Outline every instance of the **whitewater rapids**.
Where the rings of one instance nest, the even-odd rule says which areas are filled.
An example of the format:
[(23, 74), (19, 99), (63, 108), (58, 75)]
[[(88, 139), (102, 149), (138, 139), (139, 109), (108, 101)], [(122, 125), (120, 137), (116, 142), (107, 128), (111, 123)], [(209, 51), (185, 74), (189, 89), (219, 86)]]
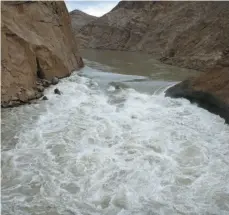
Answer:
[[(177, 99), (165, 98), (163, 91), (168, 85), (148, 93), (144, 91), (138, 91), (130, 87), (120, 88), (97, 82), (94, 78), (80, 76), (76, 72), (71, 76), (61, 80), (57, 86), (64, 94), (56, 96), (53, 92), (54, 86), (46, 90), (45, 94), (49, 100), (12, 109), (6, 109), (2, 113), (2, 214), (17, 215), (132, 215), (171, 215), (175, 214), (196, 215), (224, 215), (229, 214), (229, 127), (225, 124), (223, 119), (200, 108), (184, 99)], [(84, 70), (90, 69), (86, 66)]]

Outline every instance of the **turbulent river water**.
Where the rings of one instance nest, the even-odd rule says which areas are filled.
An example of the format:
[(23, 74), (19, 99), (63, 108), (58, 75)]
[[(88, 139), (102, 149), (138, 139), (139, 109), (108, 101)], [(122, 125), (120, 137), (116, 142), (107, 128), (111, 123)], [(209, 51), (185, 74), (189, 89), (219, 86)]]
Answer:
[[(173, 99), (164, 97), (164, 90), (179, 81), (196, 72), (165, 65), (146, 57), (140, 59), (139, 55), (133, 53), (101, 52), (88, 51), (84, 53), (86, 66), (78, 73), (74, 72), (70, 77), (61, 80), (59, 84), (46, 90), (47, 101), (40, 100), (36, 104), (26, 105), (15, 108), (2, 110), (2, 214), (13, 215), (150, 215), (186, 214), (191, 215), (223, 215), (229, 214), (229, 126), (225, 124), (223, 119), (204, 110), (184, 99)], [(62, 95), (54, 95), (53, 90), (57, 87), (62, 91)]]

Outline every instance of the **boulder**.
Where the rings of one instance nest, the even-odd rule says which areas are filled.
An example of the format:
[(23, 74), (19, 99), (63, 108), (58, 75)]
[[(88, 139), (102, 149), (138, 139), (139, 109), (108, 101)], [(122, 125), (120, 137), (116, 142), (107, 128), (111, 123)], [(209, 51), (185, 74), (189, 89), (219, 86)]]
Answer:
[(44, 87), (40, 85), (38, 85), (37, 88), (38, 92), (43, 92), (44, 91)]
[(54, 88), (54, 93), (60, 95), (61, 95), (61, 93), (59, 89), (57, 87), (55, 90)]
[(48, 100), (47, 96), (43, 96), (42, 99), (43, 100)]
[(59, 83), (59, 79), (57, 77), (53, 77), (51, 81), (52, 84), (55, 85)]
[(46, 88), (50, 86), (51, 85), (51, 81), (50, 81), (43, 79), (42, 81), (41, 79), (42, 86)]

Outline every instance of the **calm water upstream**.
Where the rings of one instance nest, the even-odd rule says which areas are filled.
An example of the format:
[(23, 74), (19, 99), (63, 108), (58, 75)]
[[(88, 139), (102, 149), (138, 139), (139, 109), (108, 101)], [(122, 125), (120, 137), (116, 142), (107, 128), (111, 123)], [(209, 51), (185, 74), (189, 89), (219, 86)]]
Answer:
[[(198, 72), (161, 64), (147, 55), (112, 51), (96, 51), (88, 50), (83, 52), (86, 65), (79, 73), (74, 73), (69, 77), (61, 80), (59, 84), (44, 91), (49, 101), (40, 101), (36, 104), (26, 105), (16, 108), (2, 110), (2, 191), (1, 195), (2, 207), (2, 214), (7, 215), (141, 215), (174, 215), (178, 214), (193, 215), (229, 215), (229, 126), (225, 124), (223, 119), (204, 110), (184, 99), (173, 99), (164, 97), (164, 89), (192, 75), (197, 75)], [(62, 91), (63, 95), (54, 95), (53, 90), (57, 87)]]

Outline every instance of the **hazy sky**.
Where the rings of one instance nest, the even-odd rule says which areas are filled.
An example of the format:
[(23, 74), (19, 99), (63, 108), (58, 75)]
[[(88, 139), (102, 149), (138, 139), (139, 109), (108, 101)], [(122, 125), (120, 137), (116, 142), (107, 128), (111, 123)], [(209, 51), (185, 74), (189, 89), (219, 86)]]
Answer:
[(69, 12), (75, 9), (81, 10), (82, 11), (86, 13), (91, 15), (98, 16), (98, 17), (103, 15), (108, 12), (114, 7), (116, 6), (119, 1), (97, 1), (93, 0), (95, 1), (65, 1), (66, 4)]

